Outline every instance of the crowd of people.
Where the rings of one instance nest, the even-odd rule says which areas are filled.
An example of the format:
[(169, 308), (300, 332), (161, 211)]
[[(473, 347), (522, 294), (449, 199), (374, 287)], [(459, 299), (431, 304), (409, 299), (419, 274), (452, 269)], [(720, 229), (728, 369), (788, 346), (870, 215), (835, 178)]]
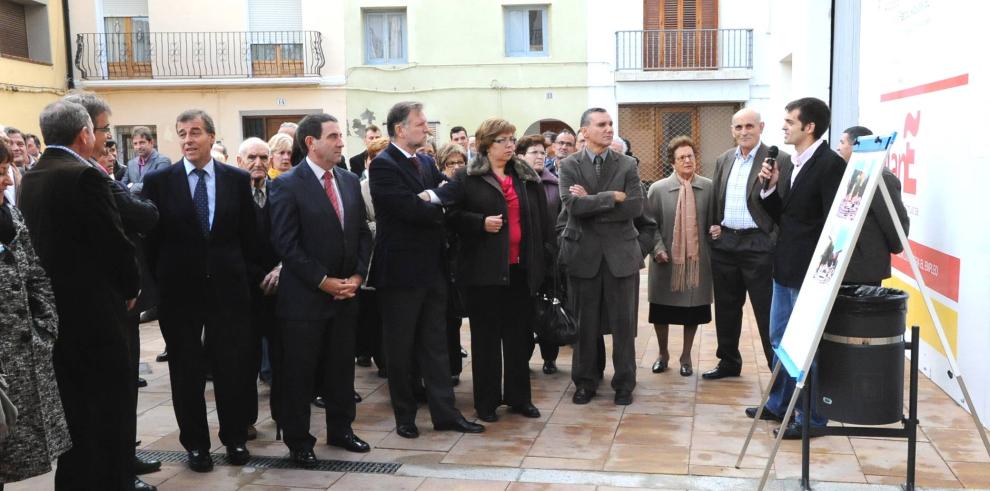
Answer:
[[(501, 418), (500, 408), (531, 419), (542, 416), (532, 400), (529, 363), (538, 344), (546, 376), (557, 373), (558, 343), (534, 336), (534, 300), (540, 292), (558, 295), (577, 325), (571, 368), (575, 405), (595, 398), (607, 365), (604, 335), (612, 335), (614, 404), (631, 405), (637, 378), (636, 344), (641, 270), (647, 268), (649, 312), (660, 350), (651, 372), (668, 370), (670, 324), (684, 326), (683, 345), (677, 364), (680, 376), (693, 376), (692, 349), (698, 326), (715, 320), (718, 365), (702, 374), (705, 381), (741, 375), (743, 359), (739, 347), (744, 303), (749, 296), (768, 366), (775, 362), (772, 347), (779, 343), (856, 138), (870, 131), (856, 126), (843, 133), (836, 154), (823, 139), (831, 118), (826, 103), (814, 98), (799, 99), (786, 106), (782, 136), (794, 151), (769, 160), (761, 114), (747, 107), (734, 114), (729, 128), (737, 145), (714, 159), (712, 179), (701, 175), (699, 145), (687, 135), (673, 138), (664, 150), (674, 172), (655, 183), (644, 184), (628, 142), (616, 137), (610, 113), (595, 107), (581, 113), (579, 130), (517, 136), (517, 127), (502, 118), (487, 118), (470, 137), (464, 126), (452, 127), (448, 144), (437, 147), (421, 103), (399, 102), (388, 111), (385, 128), (367, 127), (363, 151), (345, 160), (343, 128), (334, 116), (320, 112), (286, 124), (271, 139), (246, 138), (230, 162), (209, 113), (184, 110), (174, 123), (182, 157), (173, 162), (158, 151), (150, 128), (132, 129), (133, 160), (120, 166), (111, 134), (111, 107), (94, 94), (79, 92), (51, 104), (39, 116), (45, 151), (36, 137), (8, 127), (0, 138), (0, 389), (0, 461), (0, 486), (50, 471), (56, 458), (55, 489), (155, 489), (136, 476), (159, 469), (161, 463), (135, 457), (140, 313), (155, 309), (166, 347), (173, 406), (189, 468), (200, 473), (213, 470), (205, 388), (212, 379), (221, 440), (231, 465), (250, 461), (249, 441), (257, 436), (258, 380), (271, 385), (271, 414), (296, 466), (316, 467), (312, 405), (325, 408), (326, 444), (361, 453), (371, 449), (352, 429), (360, 396), (354, 389), (355, 366), (375, 367), (387, 383), (398, 436), (416, 439), (418, 405), (427, 403), (434, 431), (481, 433)], [(876, 284), (890, 275), (890, 254), (900, 248), (890, 216), (875, 197), (845, 281)], [(454, 390), (462, 370), (461, 326), (469, 318), (474, 417), (466, 418), (455, 405)], [(793, 389), (793, 380), (780, 377), (760, 418), (779, 421)], [(800, 437), (800, 420), (810, 416), (813, 430), (828, 423), (819, 415), (798, 415), (781, 426), (787, 438)], [(905, 229), (908, 223), (896, 177), (883, 173)]]

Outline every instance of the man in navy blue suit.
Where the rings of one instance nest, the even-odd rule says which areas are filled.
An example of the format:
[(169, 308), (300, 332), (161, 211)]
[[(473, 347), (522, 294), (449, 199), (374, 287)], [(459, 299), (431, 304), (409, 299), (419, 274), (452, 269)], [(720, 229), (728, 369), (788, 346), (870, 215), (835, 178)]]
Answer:
[[(209, 152), (215, 140), (215, 128), (212, 118), (202, 110), (188, 110), (177, 116), (176, 128), (183, 152), (182, 160), (171, 166), (145, 175), (142, 193), (158, 207), (160, 215), (158, 225), (148, 238), (148, 261), (160, 288), (159, 318), (162, 332), (169, 350), (169, 365), (173, 404), (180, 432), (180, 442), (187, 451), (189, 468), (197, 472), (209, 472), (213, 467), (204, 393), (207, 364), (212, 369), (220, 429), (219, 438), (226, 447), (229, 462), (236, 465), (246, 464), (250, 456), (245, 444), (250, 423), (249, 407), (257, 404), (250, 387), (255, 379), (251, 361), (256, 345), (251, 326), (250, 288), (263, 278), (252, 278), (249, 268), (256, 255), (256, 220), (249, 173), (240, 169), (214, 161)], [(205, 330), (205, 345), (201, 340)]]
[[(285, 441), (297, 465), (310, 468), (317, 464), (313, 449), (316, 439), (310, 433), (310, 402), (315, 391), (326, 400), (327, 443), (354, 452), (368, 452), (371, 447), (353, 433), (351, 426), (355, 416), (354, 385), (354, 354), (358, 306), (356, 294), (367, 273), (372, 240), (358, 178), (355, 174), (337, 166), (344, 145), (343, 134), (336, 118), (326, 113), (307, 115), (300, 121), (296, 135), (308, 154), (299, 164), (273, 182), (271, 195), (272, 242), (282, 261), (276, 315), (280, 322), (281, 357), (280, 419)], [(322, 373), (323, 387), (315, 387), (317, 370)]]
[(427, 120), (419, 103), (401, 102), (392, 107), (387, 116), (387, 131), (392, 143), (373, 160), (369, 173), (369, 183), (376, 216), (376, 242), (369, 274), (369, 285), (375, 287), (379, 297), (384, 331), (390, 396), (397, 424), (397, 435), (406, 438), (416, 438), (420, 434), (414, 422), (417, 408), (413, 393), (413, 367), (417, 364), (426, 383), (428, 402), (434, 429), (476, 433), (484, 432), (483, 426), (466, 420), (455, 407), (446, 341), (446, 277), (444, 272), (446, 231), (440, 201), (432, 189), (438, 188), (443, 178), (430, 157), (415, 154), (415, 149), (424, 144), (428, 135)]

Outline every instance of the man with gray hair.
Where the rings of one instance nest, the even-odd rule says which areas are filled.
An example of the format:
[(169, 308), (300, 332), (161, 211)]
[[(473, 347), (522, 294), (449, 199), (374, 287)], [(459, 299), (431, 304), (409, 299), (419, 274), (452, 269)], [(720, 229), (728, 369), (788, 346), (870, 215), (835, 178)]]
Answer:
[(59, 330), (54, 350), (55, 372), (73, 443), (73, 448), (59, 458), (55, 479), (55, 489), (135, 489), (134, 458), (134, 433), (126, 421), (134, 419), (134, 407), (131, 399), (135, 386), (125, 327), (126, 312), (134, 306), (139, 287), (139, 278), (134, 246), (126, 236), (105, 176), (86, 161), (92, 154), (95, 140), (93, 123), (84, 106), (61, 99), (47, 106), (40, 115), (40, 126), (47, 147), (33, 170), (23, 178), (20, 205), (38, 256), (52, 283), (59, 316)]

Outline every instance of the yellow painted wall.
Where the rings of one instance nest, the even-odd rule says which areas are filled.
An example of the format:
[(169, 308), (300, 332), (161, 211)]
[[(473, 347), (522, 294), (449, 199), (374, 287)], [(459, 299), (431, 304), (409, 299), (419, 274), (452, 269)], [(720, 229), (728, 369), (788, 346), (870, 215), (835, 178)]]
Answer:
[[(945, 351), (934, 327), (934, 323), (920, 292), (913, 283), (909, 284), (895, 277), (883, 281), (883, 286), (903, 290), (909, 294), (907, 318), (907, 329), (914, 325), (921, 326), (921, 339), (936, 351), (944, 356)], [(952, 308), (934, 299), (932, 300), (954, 357), (958, 357), (958, 312)]]

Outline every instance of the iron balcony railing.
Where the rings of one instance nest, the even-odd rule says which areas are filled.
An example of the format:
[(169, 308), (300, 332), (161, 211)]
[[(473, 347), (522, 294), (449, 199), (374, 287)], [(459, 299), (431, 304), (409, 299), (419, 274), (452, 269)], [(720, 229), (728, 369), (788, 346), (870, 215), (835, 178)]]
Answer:
[(616, 31), (616, 70), (713, 70), (731, 68), (753, 68), (753, 33), (751, 29), (688, 29), (686, 30), (656, 30)]
[(143, 32), (121, 33), (81, 33), (76, 36), (75, 65), (84, 80), (171, 79), (214, 79), (292, 77), (319, 77), (325, 62), (321, 33), (317, 31), (249, 31), (245, 32)]

